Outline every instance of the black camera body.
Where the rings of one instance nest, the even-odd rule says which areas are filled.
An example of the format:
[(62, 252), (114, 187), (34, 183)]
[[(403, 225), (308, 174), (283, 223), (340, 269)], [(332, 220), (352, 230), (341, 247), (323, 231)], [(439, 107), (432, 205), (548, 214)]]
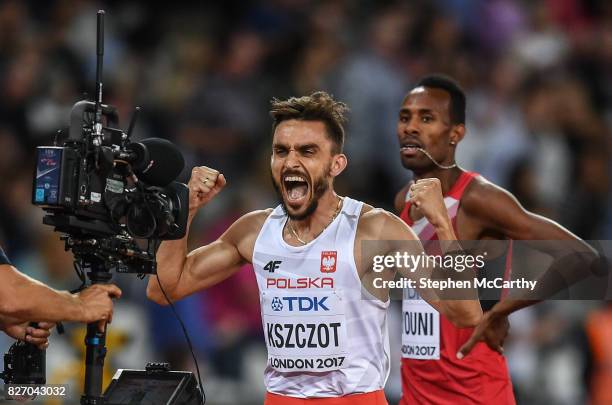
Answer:
[[(182, 239), (186, 233), (189, 208), (189, 190), (186, 185), (175, 181), (184, 168), (184, 159), (178, 148), (166, 139), (150, 138), (134, 143), (130, 138), (139, 109), (138, 107), (126, 132), (118, 128), (118, 115), (115, 107), (102, 103), (102, 71), (104, 48), (104, 10), (97, 12), (97, 56), (95, 101), (82, 100), (75, 103), (71, 111), (67, 139), (60, 145), (37, 147), (36, 170), (33, 180), (32, 203), (44, 209), (46, 214), (42, 221), (62, 234), (66, 249), (73, 252), (75, 268), (84, 288), (89, 277), (91, 284), (111, 282), (111, 270), (143, 275), (156, 273), (156, 253), (162, 240)], [(81, 405), (95, 405), (106, 403), (102, 394), (102, 378), (106, 348), (106, 330), (101, 331), (97, 322), (87, 324), (84, 387)], [(45, 373), (44, 352), (31, 345), (16, 342), (5, 356), (5, 372), (0, 376), (8, 383), (44, 383)], [(201, 404), (203, 395), (191, 373), (176, 373), (154, 366), (147, 369), (145, 376), (151, 389), (162, 386), (164, 394), (171, 393), (178, 401), (165, 403)], [(117, 395), (123, 393), (124, 384), (117, 384)], [(147, 395), (138, 391), (138, 396)]]
[(71, 113), (68, 138), (62, 146), (39, 146), (36, 153), (36, 171), (33, 182), (32, 203), (43, 208), (48, 213), (42, 221), (46, 224), (51, 225), (66, 235), (67, 248), (86, 253), (97, 254), (106, 261), (114, 262), (120, 272), (155, 273), (155, 252), (150, 249), (144, 250), (138, 240), (155, 241), (179, 239), (185, 236), (188, 212), (188, 186), (173, 180), (180, 174), (185, 164), (179, 149), (166, 139), (150, 138), (137, 142), (130, 142), (131, 123), (128, 134), (117, 128), (118, 121), (116, 109), (112, 106), (81, 100), (74, 105)]
[(45, 351), (38, 349), (35, 345), (21, 341), (17, 341), (11, 346), (8, 352), (4, 354), (4, 371), (0, 373), (0, 377), (5, 381), (5, 384), (46, 384), (46, 362)]
[[(57, 212), (61, 211), (104, 221), (108, 217), (101, 197), (105, 190), (104, 178), (109, 178), (110, 190), (124, 191), (125, 183), (119, 174), (114, 174), (112, 164), (113, 155), (109, 155), (109, 148), (115, 145), (120, 148), (125, 146), (121, 138), (121, 132), (103, 130), (97, 146), (92, 143), (93, 127), (92, 119), (96, 105), (92, 102), (83, 100), (76, 103), (71, 111), (68, 139), (63, 146), (41, 146), (36, 149), (36, 174), (33, 188), (32, 203)], [(101, 117), (106, 119), (107, 125), (115, 127), (118, 125), (117, 113), (113, 107), (101, 105)], [(92, 159), (97, 159), (97, 164)], [(117, 181), (123, 184), (113, 183)], [(101, 163), (100, 157), (104, 159)]]

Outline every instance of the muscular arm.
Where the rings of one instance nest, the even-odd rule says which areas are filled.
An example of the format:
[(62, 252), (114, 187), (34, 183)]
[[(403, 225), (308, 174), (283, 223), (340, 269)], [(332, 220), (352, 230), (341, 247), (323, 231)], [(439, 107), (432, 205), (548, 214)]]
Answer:
[[(398, 251), (402, 254), (407, 250), (410, 255), (424, 255), (422, 245), (412, 230), (398, 217), (383, 210), (373, 209), (362, 216), (359, 229), (359, 240), (380, 240), (382, 252), (376, 253), (392, 256)], [(448, 318), (452, 323), (459, 327), (470, 327), (476, 325), (482, 316), (482, 312), (476, 291), (473, 292), (474, 299), (458, 300), (441, 300), (431, 292), (417, 288), (422, 297), (433, 307)], [(433, 269), (423, 266), (413, 272), (403, 266), (396, 269), (403, 277), (415, 280), (418, 287), (418, 280), (422, 277), (430, 277)], [(448, 241), (455, 240), (453, 232), (441, 231)], [(361, 254), (370, 255), (374, 252), (363, 252), (357, 256), (361, 259)], [(371, 263), (370, 258), (366, 257), (363, 263)]]
[[(180, 240), (163, 242), (157, 254), (158, 270), (158, 276), (166, 293), (171, 300), (177, 300), (196, 292), (210, 287), (233, 275), (244, 263), (251, 262), (254, 244), (260, 229), (270, 212), (266, 211), (256, 211), (245, 215), (231, 225), (221, 237), (212, 243), (187, 253), (187, 237)], [(157, 277), (151, 276), (149, 280), (147, 291), (148, 298), (161, 305), (168, 304), (160, 288)]]
[[(537, 297), (543, 297), (556, 291), (556, 286), (560, 279), (560, 272), (571, 283), (587, 276), (584, 271), (590, 268), (589, 261), (598, 257), (597, 252), (569, 231), (553, 221), (525, 210), (510, 193), (481, 179), (475, 181), (462, 200), (462, 207), (468, 216), (478, 223), (478, 228), (495, 237), (504, 237), (516, 240), (567, 241), (562, 243), (556, 242), (542, 242), (538, 246), (556, 259), (551, 267), (539, 278), (536, 288)], [(459, 350), (458, 357), (461, 358), (469, 353), (477, 342), (484, 340), (491, 349), (503, 353), (503, 342), (507, 334), (508, 326), (507, 316), (513, 312), (534, 304), (540, 301), (523, 297), (512, 297), (497, 303), (491, 310), (487, 312), (468, 340)]]
[[(492, 184), (481, 180), (474, 187), (462, 200), (462, 207), (469, 216), (478, 221), (481, 229), (515, 240), (541, 241), (537, 247), (544, 250), (558, 260), (552, 268), (556, 271), (568, 270), (564, 275), (569, 282), (576, 281), (586, 275), (576, 273), (576, 266), (568, 266), (573, 268), (563, 268), (562, 261), (567, 259), (572, 253), (585, 254), (593, 259), (597, 254), (591, 247), (568, 230), (551, 220), (525, 210), (516, 199), (508, 192)], [(500, 302), (494, 308), (494, 312), (507, 315), (515, 311), (538, 302), (533, 300), (512, 299)], [(551, 272), (544, 274), (538, 283), (541, 288), (548, 288), (546, 276), (551, 280), (559, 280), (559, 276)], [(553, 242), (561, 240), (566, 241), (562, 243)], [(581, 257), (580, 262), (587, 262)]]
[(475, 180), (469, 191), (465, 193), (461, 201), (462, 208), (471, 220), (478, 222), (479, 226), (484, 232), (495, 233), (502, 235), (509, 239), (520, 240), (575, 240), (583, 244), (578, 237), (557, 223), (542, 216), (530, 212), (524, 209), (512, 194), (494, 184), (481, 180)]

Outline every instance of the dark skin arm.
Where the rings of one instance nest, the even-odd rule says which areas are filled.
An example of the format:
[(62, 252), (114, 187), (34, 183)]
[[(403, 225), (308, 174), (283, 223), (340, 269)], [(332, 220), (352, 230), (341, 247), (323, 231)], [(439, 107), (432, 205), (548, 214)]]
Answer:
[[(430, 178), (410, 182), (397, 193), (394, 202), (395, 209), (399, 215), (404, 208), (408, 197), (417, 214), (426, 218), (434, 227), (439, 240), (443, 241), (440, 247), (445, 250), (450, 251), (460, 250), (461, 246), (457, 243), (454, 231), (444, 203), (439, 179)], [(482, 311), (476, 295), (473, 299), (465, 300), (446, 299), (442, 300), (426, 299), (435, 309), (442, 313), (457, 327), (473, 327), (478, 324), (482, 316)], [(397, 237), (396, 239), (410, 239)], [(403, 221), (396, 219), (404, 225)]]
[(470, 184), (461, 201), (461, 208), (464, 213), (481, 231), (481, 235), (486, 233), (490, 234), (494, 233), (507, 239), (522, 240), (575, 240), (580, 241), (578, 237), (552, 220), (530, 212), (524, 209), (515, 197), (507, 191), (482, 179), (477, 178)]
[[(569, 231), (553, 221), (525, 210), (520, 204), (515, 197), (505, 190), (481, 179), (475, 179), (464, 195), (461, 202), (463, 212), (470, 222), (476, 225), (476, 229), (480, 230), (479, 238), (485, 234), (500, 238), (519, 240), (562, 240), (575, 241), (578, 250), (591, 252), (590, 247)], [(503, 342), (508, 333), (509, 325), (507, 317), (511, 313), (539, 302), (535, 300), (517, 299), (499, 301), (491, 310), (486, 313), (468, 341), (461, 347), (457, 357), (461, 358), (468, 354), (477, 342), (484, 340), (491, 349), (503, 354)], [(550, 250), (550, 254), (556, 257), (561, 253)]]
[(399, 215), (402, 211), (403, 210), (406, 203), (406, 196), (410, 187), (412, 183), (412, 182), (402, 188), (396, 195), (394, 201), (394, 206), (396, 214)]

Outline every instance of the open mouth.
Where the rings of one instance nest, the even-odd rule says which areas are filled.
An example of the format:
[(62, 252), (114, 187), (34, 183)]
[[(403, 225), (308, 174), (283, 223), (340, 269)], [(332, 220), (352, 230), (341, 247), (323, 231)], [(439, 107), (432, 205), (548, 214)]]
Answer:
[(304, 176), (298, 175), (285, 175), (283, 178), (283, 184), (286, 191), (287, 201), (289, 203), (292, 205), (299, 205), (307, 199), (308, 195), (309, 188), (309, 184)]
[(401, 153), (405, 156), (413, 156), (417, 154), (417, 152), (421, 151), (422, 149), (421, 145), (420, 145), (416, 143), (408, 142), (406, 143), (402, 143), (400, 149)]

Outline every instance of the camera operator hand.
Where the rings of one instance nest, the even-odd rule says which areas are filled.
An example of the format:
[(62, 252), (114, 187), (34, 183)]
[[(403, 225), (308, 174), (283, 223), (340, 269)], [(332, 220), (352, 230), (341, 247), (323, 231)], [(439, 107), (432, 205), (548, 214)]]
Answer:
[(190, 193), (189, 198), (189, 215), (192, 219), (199, 208), (205, 205), (217, 195), (226, 184), (226, 180), (223, 174), (220, 174), (217, 170), (204, 166), (194, 167), (188, 185)]
[(82, 321), (89, 323), (99, 321), (99, 328), (102, 333), (106, 323), (112, 322), (113, 308), (112, 298), (119, 298), (121, 295), (121, 291), (117, 286), (110, 284), (106, 285), (100, 284), (95, 284), (77, 294), (78, 298), (81, 303), (83, 312)]
[(46, 349), (49, 345), (48, 337), (50, 337), (51, 329), (55, 327), (55, 323), (43, 322), (38, 323), (36, 327), (31, 326), (29, 322), (23, 322), (25, 323), (11, 324), (4, 327), (5, 333), (15, 339), (24, 341), (36, 345), (40, 350)]
[[(118, 298), (122, 295), (120, 289), (114, 285), (101, 285), (97, 284), (86, 289), (77, 294), (71, 294), (65, 291), (57, 291), (25, 275), (12, 266), (0, 247), (0, 329), (14, 337), (25, 338), (27, 330), (26, 322), (39, 321), (39, 329), (32, 329), (32, 333), (28, 333), (35, 339), (45, 338), (45, 333), (39, 330), (50, 329), (48, 323), (64, 321), (87, 322), (101, 321), (100, 328), (104, 330), (105, 323), (112, 319), (112, 298)], [(31, 343), (42, 344), (42, 341), (35, 340)]]

